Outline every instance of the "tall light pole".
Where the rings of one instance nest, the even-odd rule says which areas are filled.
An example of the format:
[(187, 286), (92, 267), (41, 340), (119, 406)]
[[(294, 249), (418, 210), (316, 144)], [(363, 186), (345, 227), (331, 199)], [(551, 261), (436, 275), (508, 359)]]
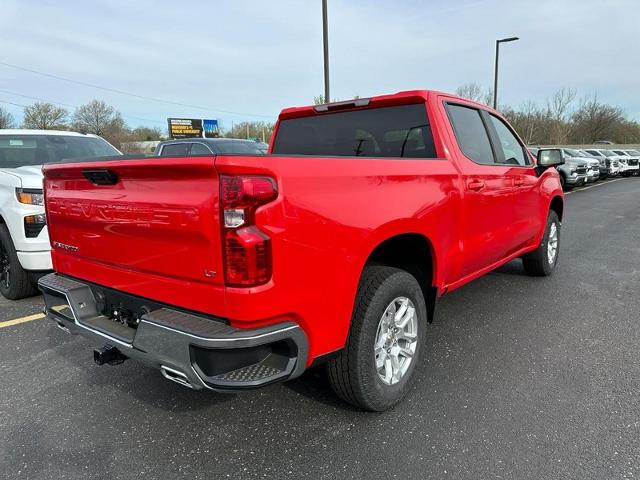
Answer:
[(323, 40), (324, 62), (324, 103), (330, 103), (329, 71), (329, 61), (328, 38), (328, 25), (327, 4), (327, 0), (322, 0), (323, 31)]
[(501, 43), (513, 42), (519, 40), (519, 37), (511, 37), (497, 40), (496, 39), (495, 58), (494, 86), (493, 93), (493, 108), (497, 110), (497, 103), (498, 81), (498, 75), (499, 53), (499, 48)]

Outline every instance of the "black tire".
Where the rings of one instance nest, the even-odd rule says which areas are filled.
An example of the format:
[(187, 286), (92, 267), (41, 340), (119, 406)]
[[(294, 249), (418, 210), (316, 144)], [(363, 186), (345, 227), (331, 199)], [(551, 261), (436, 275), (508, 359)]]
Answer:
[[(539, 247), (535, 251), (525, 255), (522, 259), (525, 272), (529, 275), (534, 276), (548, 276), (552, 274), (557, 264), (559, 255), (561, 235), (561, 224), (555, 211), (550, 211), (548, 217), (544, 235)], [(552, 229), (552, 225), (555, 225), (557, 236), (557, 243), (554, 257), (552, 262), (549, 261), (549, 252), (548, 247), (550, 235)]]
[[(426, 337), (427, 313), (424, 297), (420, 285), (414, 276), (401, 269), (384, 266), (369, 266), (364, 269), (358, 290), (349, 334), (345, 347), (337, 357), (328, 362), (327, 370), (330, 383), (338, 396), (347, 402), (360, 408), (372, 411), (384, 411), (394, 406), (406, 395), (411, 386), (422, 352)], [(380, 322), (388, 306), (398, 297), (406, 297), (414, 304), (417, 323), (417, 342), (415, 351), (407, 370), (397, 383), (389, 385), (383, 382), (377, 371), (374, 345)]]
[(37, 287), (34, 285), (28, 272), (23, 269), (20, 263), (12, 240), (6, 225), (0, 225), (0, 293), (6, 298), (12, 300), (16, 300), (32, 296), (38, 293)]
[(566, 179), (564, 175), (562, 174), (560, 174), (560, 179), (561, 187), (563, 191), (570, 191), (575, 187), (567, 185)]

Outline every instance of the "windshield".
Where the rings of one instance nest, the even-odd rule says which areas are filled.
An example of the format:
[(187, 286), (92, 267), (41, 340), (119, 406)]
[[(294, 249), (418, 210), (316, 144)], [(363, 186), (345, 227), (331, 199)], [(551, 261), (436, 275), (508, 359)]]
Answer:
[(620, 150), (614, 150), (615, 153), (622, 156), (628, 156), (627, 152)]
[(618, 156), (613, 152), (608, 150), (607, 150), (602, 150), (601, 153), (608, 157)]
[(636, 150), (628, 150), (627, 153), (631, 155), (638, 156), (636, 155), (640, 155), (640, 151)]
[(564, 149), (565, 154), (569, 156), (576, 157), (582, 157), (583, 155), (579, 152), (577, 150), (569, 149)]
[(82, 136), (50, 135), (10, 135), (0, 135), (0, 168), (17, 168), (22, 166), (41, 165), (72, 159), (87, 159), (98, 157), (121, 155), (117, 150), (101, 138)]

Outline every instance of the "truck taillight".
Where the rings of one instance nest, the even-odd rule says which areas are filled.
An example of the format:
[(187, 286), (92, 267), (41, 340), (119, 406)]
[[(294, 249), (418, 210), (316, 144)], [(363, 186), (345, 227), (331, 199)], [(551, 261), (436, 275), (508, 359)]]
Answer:
[(238, 175), (220, 175), (220, 197), (222, 213), (222, 224), (223, 248), (225, 260), (225, 279), (228, 286), (246, 287), (259, 285), (267, 282), (271, 277), (271, 245), (269, 236), (258, 228), (255, 224), (255, 212), (258, 207), (274, 200), (277, 196), (277, 189), (274, 179), (264, 176)]

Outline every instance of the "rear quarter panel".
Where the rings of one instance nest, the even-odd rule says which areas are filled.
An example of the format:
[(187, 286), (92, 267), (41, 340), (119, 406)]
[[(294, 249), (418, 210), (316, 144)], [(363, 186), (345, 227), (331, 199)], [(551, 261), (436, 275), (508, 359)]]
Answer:
[[(311, 340), (311, 358), (340, 348), (344, 345), (349, 327), (357, 287), (363, 267), (369, 255), (382, 241), (395, 235), (414, 232), (425, 235), (435, 248), (434, 254), (446, 264), (457, 261), (458, 216), (460, 207), (457, 171), (447, 159), (428, 160), (267, 156), (263, 157), (240, 157), (222, 156), (215, 159), (218, 173), (265, 173), (277, 179), (279, 194), (276, 201), (259, 209), (256, 216), (257, 225), (271, 237), (273, 248), (273, 277), (269, 284), (253, 289), (226, 289), (227, 313), (232, 322), (246, 326), (256, 326), (285, 312), (304, 327)], [(436, 264), (435, 270), (436, 282), (442, 281), (445, 274)]]

